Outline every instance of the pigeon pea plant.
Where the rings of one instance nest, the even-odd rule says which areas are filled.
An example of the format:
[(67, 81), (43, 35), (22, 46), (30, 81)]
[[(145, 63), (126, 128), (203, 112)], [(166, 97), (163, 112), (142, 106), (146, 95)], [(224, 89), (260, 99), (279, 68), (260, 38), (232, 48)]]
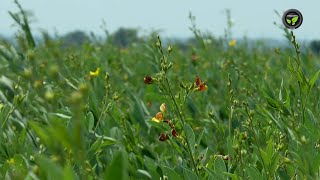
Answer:
[[(153, 118), (149, 123), (155, 127), (159, 128), (163, 130), (169, 130), (165, 126), (170, 126), (172, 136), (168, 136), (167, 134), (161, 133), (159, 140), (162, 141), (169, 140), (172, 147), (176, 149), (178, 154), (184, 158), (187, 157), (188, 165), (183, 171), (192, 176), (200, 176), (199, 172), (203, 164), (196, 159), (200, 156), (202, 160), (206, 154), (207, 148), (200, 153), (196, 147), (197, 147), (201, 139), (202, 134), (198, 136), (197, 142), (193, 130), (190, 125), (186, 122), (183, 111), (185, 103), (187, 99), (190, 94), (196, 91), (202, 92), (208, 89), (206, 83), (201, 81), (199, 77), (195, 75), (196, 81), (186, 84), (180, 81), (180, 91), (173, 89), (170, 81), (167, 74), (173, 65), (174, 64), (170, 61), (171, 57), (170, 55), (173, 49), (171, 45), (168, 46), (166, 55), (164, 52), (161, 41), (159, 35), (156, 44), (156, 46), (161, 56), (159, 62), (159, 67), (160, 71), (153, 76), (146, 76), (144, 79), (145, 84), (155, 84), (158, 86), (160, 93), (164, 95), (167, 99), (172, 108), (173, 114), (169, 115), (165, 111), (166, 104), (162, 104), (160, 107), (161, 112), (157, 113), (156, 117)], [(177, 126), (179, 130), (178, 132), (173, 128)], [(166, 118), (171, 118), (167, 120)]]

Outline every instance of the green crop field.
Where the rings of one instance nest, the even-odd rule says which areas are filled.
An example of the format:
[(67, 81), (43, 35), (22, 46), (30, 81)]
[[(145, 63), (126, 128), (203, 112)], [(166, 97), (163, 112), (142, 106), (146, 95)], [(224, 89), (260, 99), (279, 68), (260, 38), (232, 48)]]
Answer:
[(203, 33), (197, 28), (194, 17), (190, 16), (192, 24), (191, 29), (194, 34), (193, 41), (183, 43), (163, 39), (155, 33), (131, 41), (123, 46), (115, 41), (115, 36), (106, 33), (107, 38), (100, 40), (93, 35), (83, 44), (67, 44), (63, 39), (55, 38), (44, 32), (36, 41), (28, 23), (28, 17), (20, 6), (20, 12), (10, 14), (19, 28), (14, 41), (0, 40), (0, 179), (140, 179), (160, 179), (165, 180), (192, 179), (320, 179), (320, 84), (318, 78), (320, 66), (320, 57), (309, 47), (298, 41), (291, 30), (278, 28), (280, 33), (284, 33), (287, 46), (270, 47), (258, 42), (250, 43), (245, 39), (238, 41), (233, 39), (230, 27), (225, 37), (220, 38)]

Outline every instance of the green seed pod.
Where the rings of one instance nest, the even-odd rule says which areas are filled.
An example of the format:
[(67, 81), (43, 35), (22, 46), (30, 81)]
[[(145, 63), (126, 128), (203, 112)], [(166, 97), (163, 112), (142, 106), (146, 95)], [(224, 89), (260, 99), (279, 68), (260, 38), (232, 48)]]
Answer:
[(26, 54), (28, 55), (26, 55), (28, 60), (33, 61), (35, 58), (35, 54), (33, 50), (28, 50)]
[(51, 65), (53, 66), (50, 66), (49, 71), (49, 75), (52, 77), (56, 77), (58, 75), (59, 71), (59, 66), (55, 65)]
[(119, 99), (119, 95), (116, 93), (115, 93), (112, 98), (113, 98), (114, 102), (115, 101)]
[(50, 90), (47, 90), (45, 93), (45, 99), (49, 101), (53, 100), (55, 95), (54, 96), (54, 92)]
[(301, 138), (301, 142), (304, 144), (308, 143), (307, 142), (307, 140), (305, 136), (303, 135)]
[(159, 48), (161, 48), (161, 43), (160, 42), (156, 42), (156, 46)]
[(69, 100), (70, 100), (71, 103), (75, 104), (79, 103), (82, 99), (83, 98), (83, 94), (79, 91), (76, 91), (72, 93)]
[(110, 82), (109, 81), (110, 76), (108, 72), (106, 72), (105, 79), (106, 83)]
[(284, 156), (283, 162), (286, 163), (290, 163), (291, 161), (289, 158), (285, 157)]

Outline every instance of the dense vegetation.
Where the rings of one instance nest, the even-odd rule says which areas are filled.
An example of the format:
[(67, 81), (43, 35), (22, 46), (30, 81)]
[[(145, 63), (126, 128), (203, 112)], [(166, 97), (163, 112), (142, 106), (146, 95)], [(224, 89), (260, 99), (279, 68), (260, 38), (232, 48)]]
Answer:
[(239, 43), (232, 39), (231, 26), (227, 30), (224, 39), (201, 33), (195, 25), (194, 18), (190, 16), (195, 40), (183, 45), (173, 42), (169, 45), (164, 45), (159, 37), (153, 34), (147, 37), (137, 38), (134, 31), (130, 31), (135, 37), (127, 41), (115, 41), (115, 36), (110, 35), (103, 41), (91, 37), (82, 43), (69, 44), (61, 40), (52, 38), (44, 32), (40, 42), (35, 41), (28, 24), (28, 19), (21, 7), (19, 13), (10, 13), (21, 29), (16, 35), (16, 44), (14, 45), (2, 40), (0, 44), (0, 179), (7, 179), (228, 179), (318, 179), (320, 175), (320, 130), (320, 85), (317, 80), (320, 70), (319, 56), (311, 52), (307, 47), (301, 52), (293, 32), (284, 29), (290, 48), (268, 48), (258, 44), (249, 49), (246, 40)]

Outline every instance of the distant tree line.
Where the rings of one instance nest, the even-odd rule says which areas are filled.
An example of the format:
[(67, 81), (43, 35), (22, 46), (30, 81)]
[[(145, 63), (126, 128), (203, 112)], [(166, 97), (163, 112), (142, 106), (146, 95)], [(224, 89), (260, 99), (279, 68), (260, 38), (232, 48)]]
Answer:
[[(113, 43), (118, 46), (122, 48), (124, 48), (130, 45), (131, 43), (139, 41), (140, 38), (138, 36), (138, 31), (137, 29), (129, 28), (119, 28), (118, 30), (111, 34), (108, 38), (110, 38)], [(63, 42), (64, 46), (73, 46), (82, 45), (82, 44), (90, 41), (90, 39), (88, 35), (85, 32), (78, 30), (71, 32), (61, 37), (61, 39)]]
[[(119, 28), (119, 29), (111, 34), (108, 35), (108, 41), (110, 41), (115, 45), (121, 48), (125, 48), (129, 46), (131, 44), (143, 40), (143, 37), (139, 37), (138, 34), (138, 30), (133, 28)], [(78, 30), (71, 32), (64, 35), (60, 38), (62, 40), (63, 44), (64, 47), (75, 46), (80, 46), (85, 43), (87, 42), (91, 42), (89, 37), (85, 32)], [(176, 47), (184, 51), (188, 50), (190, 48), (190, 44), (195, 45), (196, 47), (197, 41), (194, 37), (190, 37), (192, 38), (187, 38), (184, 40), (175, 40), (174, 42)], [(320, 40), (313, 40), (308, 43), (310, 48), (315, 54), (320, 55)], [(0, 39), (5, 39), (2, 37), (0, 36)], [(220, 42), (216, 42), (214, 43), (218, 43)]]

